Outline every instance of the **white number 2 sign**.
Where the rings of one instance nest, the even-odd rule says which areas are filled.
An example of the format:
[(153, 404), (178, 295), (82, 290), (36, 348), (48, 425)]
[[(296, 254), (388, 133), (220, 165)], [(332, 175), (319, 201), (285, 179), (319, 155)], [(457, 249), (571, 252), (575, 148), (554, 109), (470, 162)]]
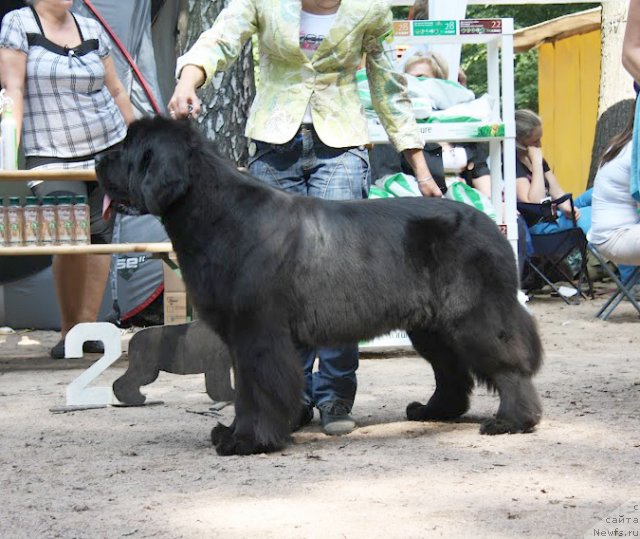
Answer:
[(83, 357), (83, 343), (87, 341), (101, 341), (104, 345), (104, 355), (67, 386), (66, 395), (66, 405), (105, 405), (114, 404), (119, 402), (113, 393), (112, 387), (87, 387), (94, 380), (121, 356), (121, 338), (119, 329), (113, 324), (102, 322), (94, 323), (80, 323), (73, 327), (68, 333), (65, 339), (65, 358), (78, 358)]

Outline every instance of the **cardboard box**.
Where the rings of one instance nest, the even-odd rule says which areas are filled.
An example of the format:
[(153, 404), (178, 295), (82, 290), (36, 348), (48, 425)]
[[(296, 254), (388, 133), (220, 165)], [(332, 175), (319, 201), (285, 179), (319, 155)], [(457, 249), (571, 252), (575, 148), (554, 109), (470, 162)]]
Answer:
[[(172, 325), (190, 322), (195, 318), (192, 307), (189, 300), (184, 283), (180, 275), (179, 270), (174, 270), (165, 263), (163, 265), (164, 289), (164, 325)], [(177, 259), (173, 253), (169, 256), (173, 262), (177, 264)]]
[(167, 325), (180, 324), (192, 321), (191, 311), (186, 292), (167, 292), (165, 289), (164, 298), (164, 324)]
[[(163, 265), (163, 272), (165, 292), (186, 292), (185, 286), (182, 280), (179, 268), (176, 270), (172, 269), (166, 262)], [(178, 264), (175, 253), (171, 253), (169, 257), (173, 264)]]

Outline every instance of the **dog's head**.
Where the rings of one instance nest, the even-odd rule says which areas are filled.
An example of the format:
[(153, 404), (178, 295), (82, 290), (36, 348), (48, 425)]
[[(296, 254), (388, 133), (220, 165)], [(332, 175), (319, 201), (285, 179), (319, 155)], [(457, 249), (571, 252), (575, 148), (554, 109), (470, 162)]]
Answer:
[(178, 121), (160, 117), (140, 119), (132, 123), (120, 148), (103, 154), (96, 161), (96, 172), (98, 180), (105, 192), (111, 199), (117, 210), (126, 213), (164, 215), (168, 208), (185, 194), (190, 187), (189, 162), (193, 138), (198, 135), (185, 119)]

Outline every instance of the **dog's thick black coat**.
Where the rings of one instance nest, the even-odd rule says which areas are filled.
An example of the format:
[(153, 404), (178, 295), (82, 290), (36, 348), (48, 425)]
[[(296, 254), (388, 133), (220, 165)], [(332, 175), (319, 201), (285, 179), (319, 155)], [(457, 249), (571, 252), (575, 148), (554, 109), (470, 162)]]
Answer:
[(481, 431), (488, 434), (527, 432), (541, 420), (541, 405), (531, 379), (541, 364), (542, 348), (534, 321), (517, 300), (517, 270), (510, 245), (489, 218), (469, 206), (441, 199), (415, 198), (355, 201), (328, 201), (291, 195), (261, 183), (218, 155), (213, 144), (188, 123), (156, 117), (132, 123), (121, 150), (107, 155), (97, 165), (98, 180), (116, 204), (160, 216), (174, 247), (188, 291), (201, 318), (217, 332), (229, 348), (234, 362), (236, 418), (230, 428), (220, 424), (213, 429), (212, 440), (219, 454), (246, 454), (276, 450), (285, 446), (300, 409), (303, 381), (296, 344), (312, 347), (341, 345), (380, 335), (397, 328), (406, 329), (416, 350), (428, 360), (435, 371), (436, 389), (427, 404), (412, 403), (406, 408), (409, 420), (454, 419), (467, 411), (475, 377), (499, 393), (500, 403), (496, 416), (482, 424)]

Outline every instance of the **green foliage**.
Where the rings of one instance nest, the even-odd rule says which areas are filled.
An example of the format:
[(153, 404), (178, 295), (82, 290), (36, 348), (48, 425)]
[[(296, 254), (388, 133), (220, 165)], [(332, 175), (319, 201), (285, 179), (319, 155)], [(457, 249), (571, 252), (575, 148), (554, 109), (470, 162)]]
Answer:
[(514, 66), (515, 84), (515, 98), (516, 108), (525, 108), (538, 111), (538, 49), (532, 49), (526, 52), (520, 53), (515, 56)]
[(409, 6), (394, 6), (390, 9), (392, 10), (393, 18), (395, 20), (404, 20), (408, 18), (409, 12)]
[[(467, 8), (467, 18), (513, 18), (515, 29), (527, 27), (558, 17), (598, 6), (600, 4), (584, 3), (582, 4), (533, 5), (516, 6), (512, 5), (472, 5)], [(537, 67), (538, 53), (536, 48), (526, 52), (516, 54), (514, 62), (515, 86), (515, 100), (516, 108), (529, 108), (537, 112), (538, 106), (538, 84)], [(487, 92), (486, 56), (486, 47), (481, 45), (465, 45), (462, 50), (461, 65), (467, 75), (469, 88), (473, 90), (478, 96)]]
[(503, 5), (470, 5), (467, 9), (467, 18), (513, 18), (516, 29), (530, 26), (568, 14), (593, 8), (599, 6), (599, 3), (581, 3), (575, 4)]

